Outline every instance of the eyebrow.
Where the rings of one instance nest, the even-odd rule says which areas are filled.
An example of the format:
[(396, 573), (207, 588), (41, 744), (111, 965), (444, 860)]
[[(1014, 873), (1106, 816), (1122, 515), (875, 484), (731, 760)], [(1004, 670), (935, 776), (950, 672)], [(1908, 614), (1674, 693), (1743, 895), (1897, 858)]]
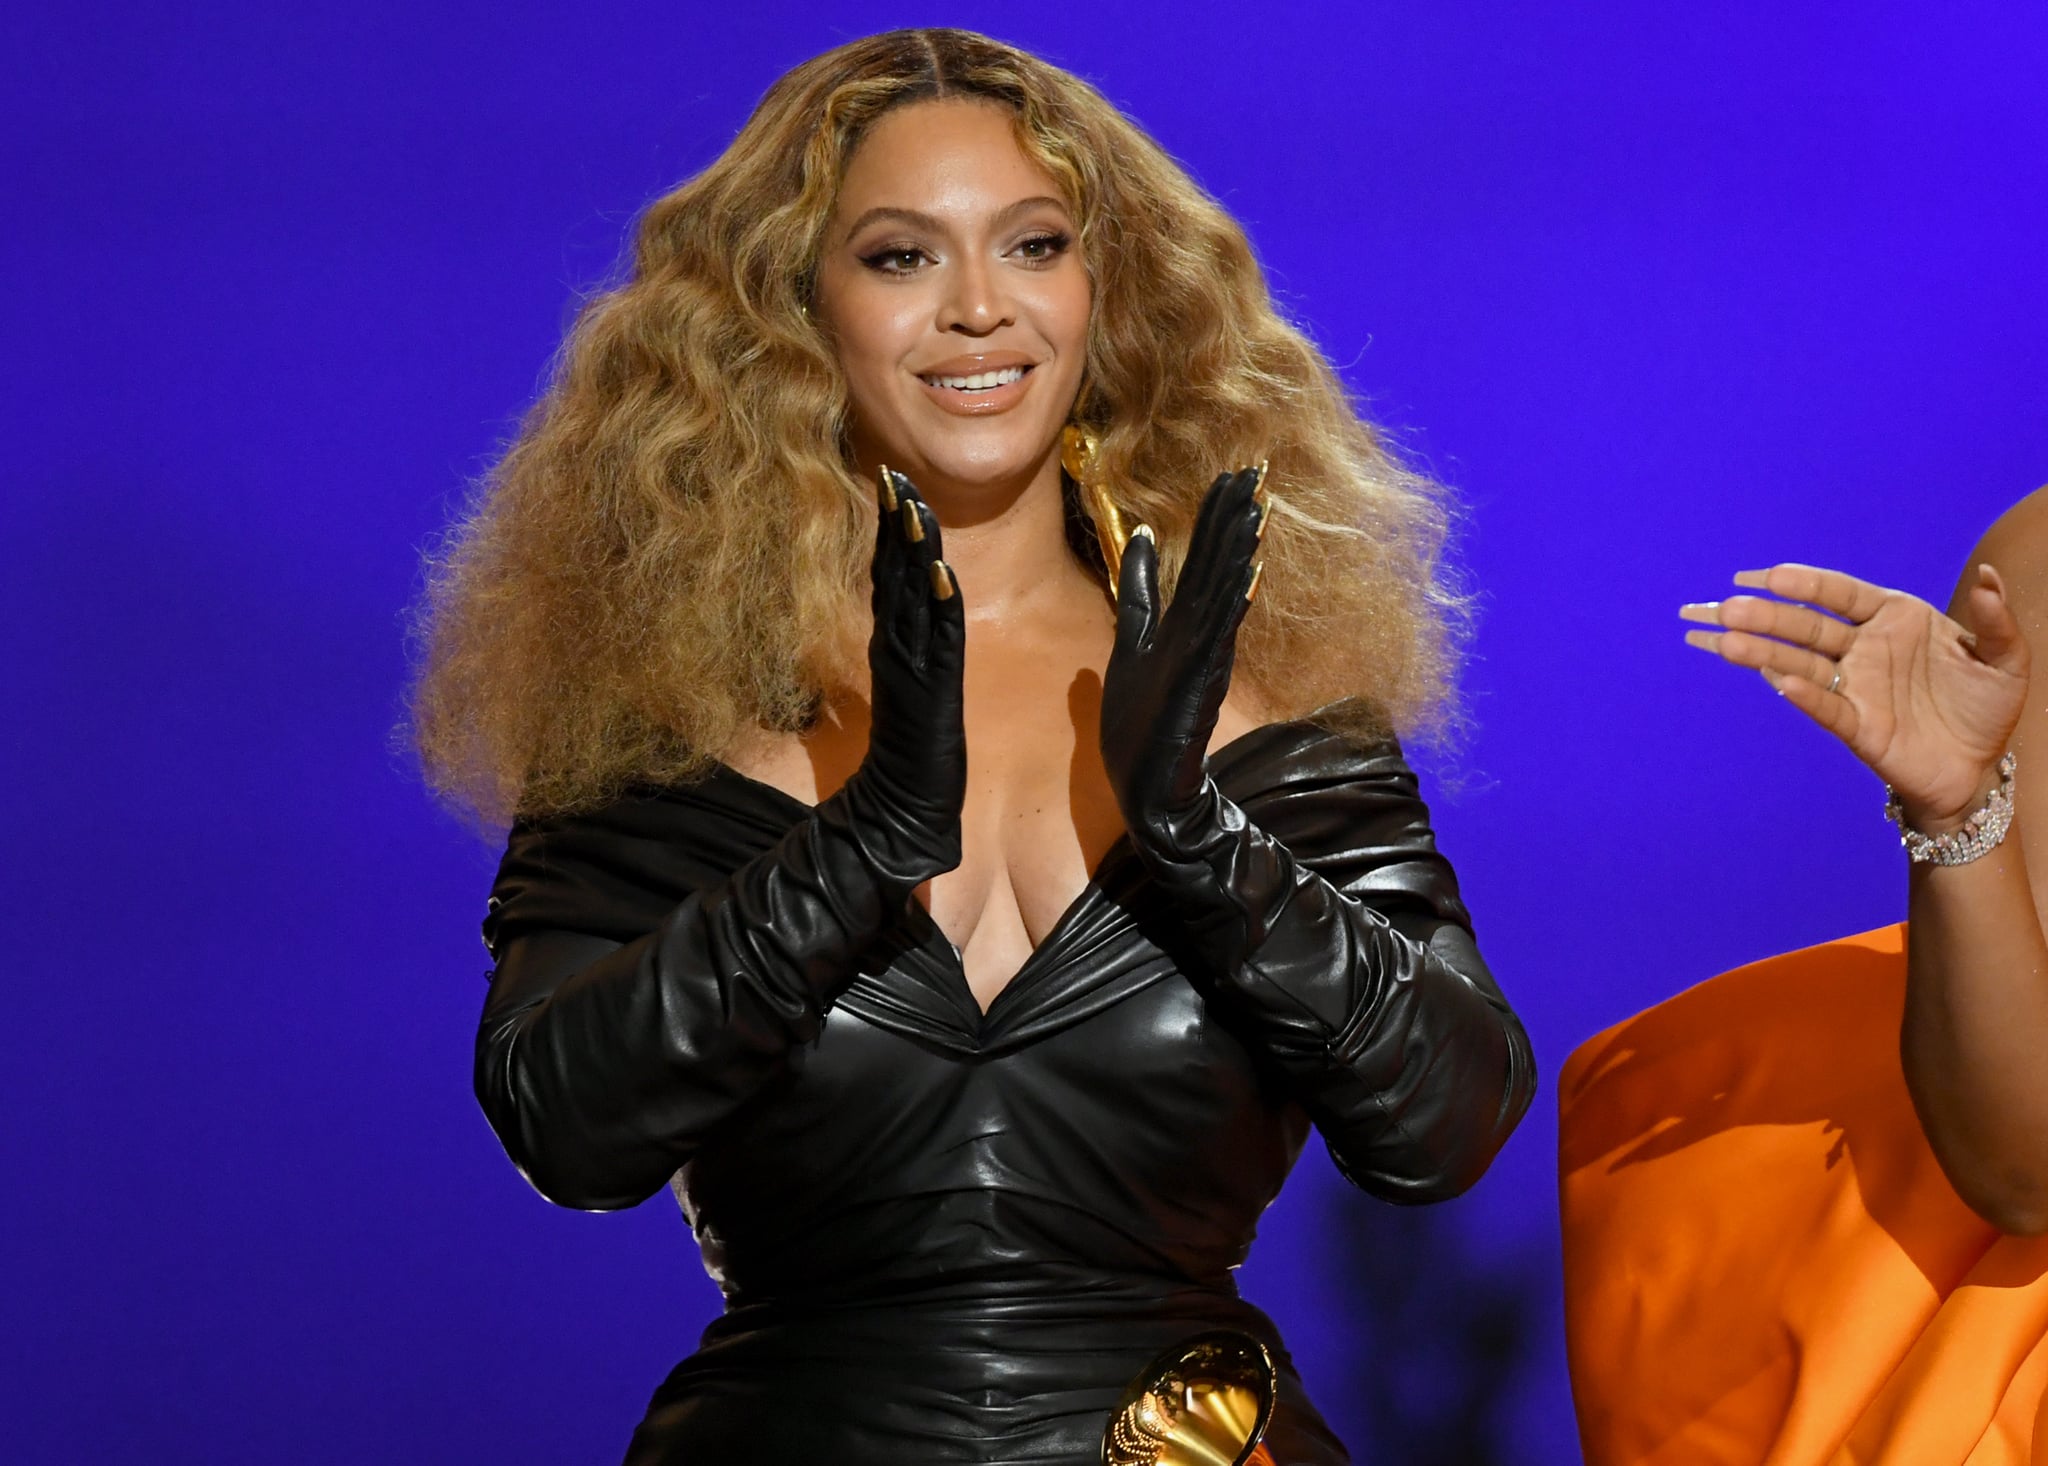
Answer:
[[(946, 226), (934, 216), (918, 210), (889, 206), (868, 209), (848, 227), (843, 237), (849, 240), (871, 224), (884, 220), (898, 221), (934, 233), (944, 232)], [(1016, 216), (1047, 204), (1066, 212), (1067, 206), (1062, 199), (1041, 195), (1018, 200), (1006, 206), (994, 216), (993, 225), (999, 228)]]

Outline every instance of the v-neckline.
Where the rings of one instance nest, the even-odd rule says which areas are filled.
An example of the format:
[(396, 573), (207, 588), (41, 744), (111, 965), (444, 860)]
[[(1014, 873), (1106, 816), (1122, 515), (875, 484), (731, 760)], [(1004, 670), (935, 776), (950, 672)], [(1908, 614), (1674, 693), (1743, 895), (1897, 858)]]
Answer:
[[(1041, 966), (1041, 956), (1060, 944), (1092, 900), (1102, 894), (1104, 875), (1119, 856), (1136, 857), (1136, 851), (1127, 830), (1107, 848), (1082, 886), (1008, 979), (998, 988), (986, 1009), (981, 1006), (965, 973), (963, 954), (913, 891), (905, 908), (916, 950), (927, 957), (951, 979), (949, 996), (959, 1004), (977, 1035), (986, 1033), (997, 1013), (1024, 978)], [(817, 806), (781, 788), (746, 773), (721, 760), (713, 760), (715, 770), (749, 788), (758, 790), (794, 811), (799, 819), (814, 813)], [(1206, 761), (1212, 777), (1220, 779), (1218, 764), (1233, 761), (1240, 748), (1259, 736), (1301, 726), (1306, 718), (1260, 725), (1238, 734), (1208, 754)]]
[(907, 907), (914, 921), (926, 929), (919, 934), (919, 948), (942, 966), (953, 981), (953, 996), (963, 1003), (963, 1012), (975, 1020), (978, 1032), (985, 1031), (1011, 994), (1041, 966), (1045, 955), (1058, 947), (1094, 900), (1103, 894), (1105, 873), (1119, 857), (1136, 858), (1135, 849), (1127, 832), (1118, 836), (1100, 857), (1084, 883), (1039, 940), (1031, 946), (1024, 959), (996, 991), (985, 1009), (981, 1005), (965, 972), (964, 955), (932, 915), (924, 902), (913, 892)]

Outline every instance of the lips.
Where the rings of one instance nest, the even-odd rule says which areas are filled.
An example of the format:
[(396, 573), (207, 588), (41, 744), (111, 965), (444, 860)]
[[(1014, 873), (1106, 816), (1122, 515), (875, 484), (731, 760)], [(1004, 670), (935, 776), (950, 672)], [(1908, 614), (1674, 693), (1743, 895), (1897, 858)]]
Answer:
[(1019, 353), (1005, 352), (964, 355), (934, 363), (915, 374), (929, 400), (945, 411), (956, 415), (975, 417), (1004, 413), (1028, 395), (1037, 364)]
[(1031, 368), (1020, 365), (965, 375), (920, 374), (927, 385), (948, 390), (963, 392), (984, 391), (1002, 387), (1021, 380)]

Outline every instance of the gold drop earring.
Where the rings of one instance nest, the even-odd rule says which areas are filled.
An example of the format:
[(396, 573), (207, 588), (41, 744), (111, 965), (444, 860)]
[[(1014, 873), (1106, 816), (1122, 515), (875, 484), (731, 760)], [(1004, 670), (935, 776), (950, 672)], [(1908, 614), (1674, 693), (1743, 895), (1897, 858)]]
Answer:
[(1120, 512), (1110, 495), (1099, 461), (1099, 440), (1093, 431), (1071, 423), (1062, 429), (1060, 460), (1063, 468), (1079, 488), (1084, 505), (1096, 528), (1113, 599), (1120, 581), (1121, 558), (1130, 536)]

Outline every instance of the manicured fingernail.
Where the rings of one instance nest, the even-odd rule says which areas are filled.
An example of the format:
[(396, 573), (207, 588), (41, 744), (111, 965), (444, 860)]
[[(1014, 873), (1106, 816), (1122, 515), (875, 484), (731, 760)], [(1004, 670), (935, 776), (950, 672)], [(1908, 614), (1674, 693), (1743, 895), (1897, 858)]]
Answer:
[(1689, 621), (1716, 625), (1720, 625), (1720, 602), (1709, 603), (1688, 603), (1681, 606), (1679, 612), (1681, 619)]
[(1156, 536), (1150, 524), (1140, 523), (1130, 532), (1130, 538), (1142, 537), (1156, 545)]
[(1760, 674), (1773, 689), (1777, 696), (1784, 697), (1784, 692), (1781, 675), (1771, 669), (1760, 669)]
[(917, 505), (906, 500), (901, 506), (906, 535), (912, 543), (920, 543), (926, 538)]
[(1736, 574), (1733, 578), (1734, 584), (1748, 588), (1767, 588), (1769, 570), (1748, 570)]
[(940, 601), (950, 600), (956, 592), (950, 569), (943, 560), (935, 560), (931, 567), (931, 582), (934, 595)]
[(1252, 602), (1255, 598), (1263, 571), (1263, 562), (1261, 561), (1254, 566), (1252, 575), (1245, 592), (1245, 599), (1247, 603)]
[(885, 465), (881, 465), (878, 476), (881, 500), (886, 510), (893, 512), (899, 507), (899, 499), (894, 485), (892, 471)]
[(1686, 632), (1683, 639), (1687, 645), (1712, 653), (1718, 653), (1720, 637), (1719, 633), (1695, 630)]

